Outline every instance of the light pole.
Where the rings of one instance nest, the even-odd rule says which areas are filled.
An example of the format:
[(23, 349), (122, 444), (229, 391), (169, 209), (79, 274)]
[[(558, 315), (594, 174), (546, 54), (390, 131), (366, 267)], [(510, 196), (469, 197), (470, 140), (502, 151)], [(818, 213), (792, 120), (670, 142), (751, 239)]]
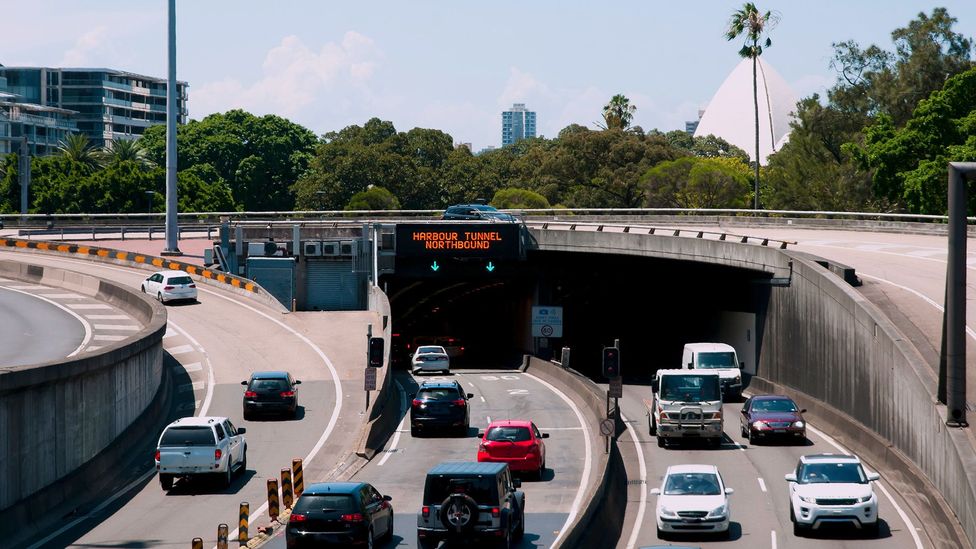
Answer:
[(160, 255), (169, 256), (178, 256), (183, 254), (178, 247), (178, 236), (179, 232), (178, 223), (177, 176), (177, 119), (179, 114), (178, 87), (176, 76), (176, 11), (175, 0), (168, 0), (168, 71), (166, 131), (166, 213), (165, 222), (166, 244)]
[(155, 192), (150, 190), (147, 190), (143, 192), (147, 195), (148, 199), (148, 212), (151, 222), (152, 206), (153, 197), (155, 193)]

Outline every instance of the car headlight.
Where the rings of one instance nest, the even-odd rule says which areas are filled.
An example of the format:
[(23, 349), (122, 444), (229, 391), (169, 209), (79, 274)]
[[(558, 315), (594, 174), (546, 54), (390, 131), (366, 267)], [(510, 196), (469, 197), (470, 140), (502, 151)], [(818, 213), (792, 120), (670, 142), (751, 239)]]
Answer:
[(802, 421), (796, 421), (793, 423), (793, 427), (798, 428), (803, 428), (805, 427), (805, 423)]
[(752, 424), (752, 425), (754, 429), (762, 430), (767, 428), (767, 424), (763, 421), (757, 421)]
[(728, 504), (723, 504), (723, 505), (709, 512), (708, 517), (725, 517), (728, 513)]
[(663, 517), (677, 517), (677, 513), (665, 507), (661, 507), (660, 510), (660, 515)]
[(809, 503), (815, 503), (816, 499), (817, 498), (805, 496), (799, 496), (799, 499), (804, 502)]
[(857, 502), (862, 503), (863, 503), (867, 502), (871, 500), (873, 496), (873, 494), (869, 494), (869, 495), (862, 497), (858, 498)]

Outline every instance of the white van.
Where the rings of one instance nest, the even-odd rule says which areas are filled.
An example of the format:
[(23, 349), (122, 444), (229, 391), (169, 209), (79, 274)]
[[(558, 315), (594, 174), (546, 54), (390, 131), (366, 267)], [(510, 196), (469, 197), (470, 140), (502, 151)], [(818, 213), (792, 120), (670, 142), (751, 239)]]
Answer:
[(706, 369), (718, 373), (720, 377), (722, 394), (727, 399), (740, 399), (743, 390), (741, 374), (741, 370), (744, 366), (744, 362), (740, 362), (733, 347), (723, 343), (686, 343), (684, 347), (682, 358), (682, 369)]

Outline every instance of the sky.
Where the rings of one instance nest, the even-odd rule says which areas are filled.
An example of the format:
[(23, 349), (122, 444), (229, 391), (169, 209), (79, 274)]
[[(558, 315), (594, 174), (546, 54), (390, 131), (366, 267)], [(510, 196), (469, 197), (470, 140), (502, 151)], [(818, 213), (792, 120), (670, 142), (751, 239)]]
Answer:
[[(399, 132), (418, 127), (439, 129), (476, 150), (501, 143), (501, 112), (519, 102), (537, 113), (538, 134), (551, 138), (573, 122), (593, 128), (602, 120), (602, 108), (615, 93), (625, 94), (637, 108), (633, 123), (646, 129), (683, 130), (685, 120), (694, 120), (738, 62), (742, 40), (728, 42), (724, 36), (730, 15), (743, 3), (723, 0), (638, 1), (548, 0), (486, 2), (414, 0), (333, 1), (323, 0), (177, 0), (177, 76), (190, 84), (188, 108), (193, 119), (239, 107), (258, 115), (277, 114), (321, 134), (378, 117), (392, 122)], [(167, 73), (167, 0), (1, 0), (0, 64), (8, 66), (104, 67), (164, 78)], [(823, 92), (837, 80), (831, 65), (832, 43), (850, 40), (893, 50), (890, 34), (924, 12), (943, 5), (958, 21), (954, 29), (970, 38), (976, 36), (976, 0), (955, 0), (936, 3), (905, 0), (758, 0), (756, 5), (779, 16), (763, 59), (784, 77), (799, 98)]]

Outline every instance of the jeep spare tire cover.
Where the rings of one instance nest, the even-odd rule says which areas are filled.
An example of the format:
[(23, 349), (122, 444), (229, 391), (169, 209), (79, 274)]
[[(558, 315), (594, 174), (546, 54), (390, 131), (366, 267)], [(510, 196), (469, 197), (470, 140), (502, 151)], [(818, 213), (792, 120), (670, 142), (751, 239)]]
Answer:
[(474, 499), (465, 494), (456, 493), (450, 495), (441, 503), (439, 517), (442, 524), (450, 532), (458, 534), (467, 532), (473, 529), (478, 519), (479, 510), (477, 504)]

